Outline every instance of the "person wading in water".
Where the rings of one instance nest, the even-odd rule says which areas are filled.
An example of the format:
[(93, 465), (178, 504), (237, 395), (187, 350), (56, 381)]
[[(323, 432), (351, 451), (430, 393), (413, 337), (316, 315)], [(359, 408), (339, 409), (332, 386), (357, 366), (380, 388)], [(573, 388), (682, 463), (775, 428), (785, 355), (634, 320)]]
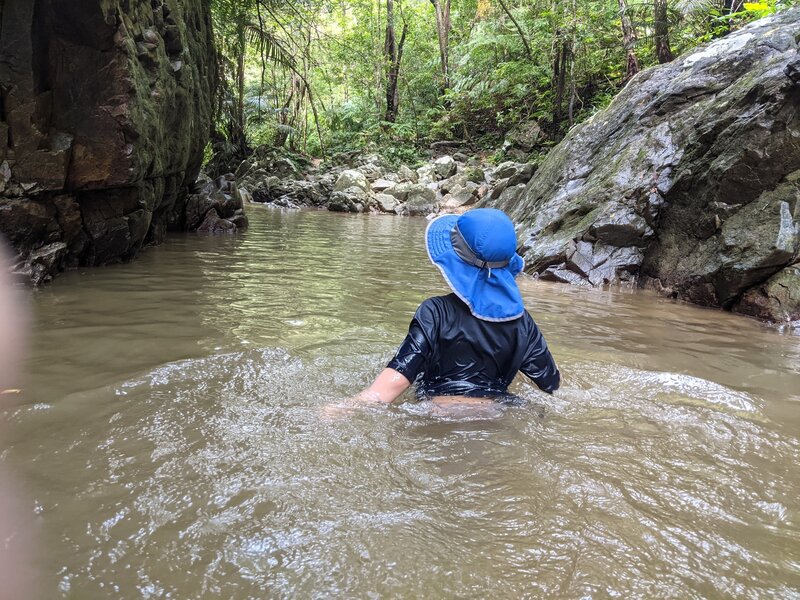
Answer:
[[(519, 371), (525, 374), (543, 391), (551, 393), (560, 386), (560, 373), (541, 332), (524, 306), (515, 278), (523, 270), (524, 260), (516, 252), (517, 242), (513, 223), (505, 213), (497, 209), (483, 208), (457, 215), (443, 215), (430, 222), (425, 237), (429, 258), (440, 270), (453, 293), (427, 299), (418, 308), (411, 322), (408, 334), (394, 357), (369, 387), (351, 400), (348, 407), (387, 405), (395, 400), (415, 381), (417, 399), (432, 400), (441, 410), (457, 406), (486, 405), (515, 398), (508, 393), (508, 387)], [(345, 406), (329, 406), (331, 414)]]

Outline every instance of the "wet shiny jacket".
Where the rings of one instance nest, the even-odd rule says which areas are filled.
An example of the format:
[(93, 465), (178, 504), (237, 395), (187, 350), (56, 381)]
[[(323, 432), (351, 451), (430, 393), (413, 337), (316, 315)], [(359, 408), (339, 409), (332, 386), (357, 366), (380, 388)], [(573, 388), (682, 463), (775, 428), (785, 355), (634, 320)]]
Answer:
[(417, 381), (417, 397), (428, 397), (440, 395), (460, 395), (486, 397), (503, 396), (518, 371), (522, 371), (543, 391), (551, 393), (560, 386), (560, 374), (544, 339), (535, 322), (527, 311), (518, 319), (502, 322), (490, 322), (479, 319), (471, 314), (468, 307), (454, 294), (427, 299), (419, 306), (411, 322), (408, 334), (394, 357), (387, 366), (399, 372), (412, 382)]

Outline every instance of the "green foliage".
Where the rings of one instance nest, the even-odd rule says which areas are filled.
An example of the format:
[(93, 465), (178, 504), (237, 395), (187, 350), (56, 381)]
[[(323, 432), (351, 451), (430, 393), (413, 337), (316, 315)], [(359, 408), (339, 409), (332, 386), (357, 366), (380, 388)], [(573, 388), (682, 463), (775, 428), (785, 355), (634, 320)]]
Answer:
[[(572, 126), (606, 106), (626, 82), (627, 66), (618, 0), (521, 0), (517, 1), (463, 0), (453, 4), (449, 47), (450, 89), (441, 91), (442, 76), (434, 13), (430, 0), (394, 0), (396, 38), (404, 26), (408, 30), (399, 75), (399, 112), (395, 122), (385, 122), (387, 62), (383, 47), (386, 28), (386, 0), (293, 0), (288, 3), (272, 0), (211, 0), (221, 62), (220, 130), (225, 143), (218, 139), (216, 148), (242, 149), (271, 144), (316, 156), (369, 147), (397, 162), (416, 162), (431, 141), (462, 138), (480, 151), (499, 147), (507, 133), (517, 125), (535, 120), (544, 131), (539, 150), (545, 151)], [(765, 0), (736, 4), (735, 12), (725, 13), (723, 0), (670, 0), (668, 7), (669, 42), (675, 55), (790, 5), (796, 0)], [(643, 69), (656, 63), (653, 0), (628, 0), (626, 13), (637, 33), (632, 51)]]

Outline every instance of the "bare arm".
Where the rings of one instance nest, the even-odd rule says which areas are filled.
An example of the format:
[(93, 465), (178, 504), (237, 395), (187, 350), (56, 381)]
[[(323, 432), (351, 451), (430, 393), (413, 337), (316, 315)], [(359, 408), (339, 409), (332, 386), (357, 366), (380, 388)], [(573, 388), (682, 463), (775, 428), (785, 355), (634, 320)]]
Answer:
[(401, 395), (412, 383), (403, 375), (397, 371), (391, 368), (385, 368), (370, 386), (355, 396), (353, 400), (363, 404), (389, 404)]
[(328, 404), (322, 407), (322, 416), (327, 419), (338, 419), (352, 413), (355, 408), (370, 406), (387, 406), (404, 392), (412, 384), (405, 376), (391, 368), (385, 368), (368, 388), (346, 401)]

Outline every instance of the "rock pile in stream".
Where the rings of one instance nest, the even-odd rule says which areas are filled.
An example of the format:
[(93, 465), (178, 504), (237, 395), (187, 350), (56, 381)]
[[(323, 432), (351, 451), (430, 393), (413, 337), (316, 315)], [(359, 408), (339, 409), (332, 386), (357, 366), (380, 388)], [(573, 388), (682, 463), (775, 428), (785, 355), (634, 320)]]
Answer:
[(481, 166), (464, 155), (443, 155), (416, 169), (403, 166), (393, 170), (380, 156), (349, 153), (336, 156), (326, 168), (304, 170), (287, 158), (280, 172), (276, 172), (274, 160), (253, 159), (244, 162), (237, 171), (238, 182), (246, 199), (288, 208), (311, 207), (327, 208), (332, 211), (360, 213), (369, 212), (413, 216), (427, 216), (443, 212), (460, 212), (473, 206), (482, 198), (509, 201), (520, 196), (535, 169), (533, 164), (506, 162), (494, 167)]
[(580, 284), (626, 283), (651, 286), (664, 294), (703, 305), (725, 308), (775, 321), (800, 320), (800, 55), (800, 9), (791, 9), (763, 19), (666, 64), (645, 71), (636, 76), (608, 108), (574, 129), (547, 157), (522, 193), (487, 201), (509, 212), (522, 228), (527, 269), (545, 279)]
[(234, 218), (239, 201), (230, 180), (195, 187), (210, 131), (216, 66), (209, 11), (205, 0), (42, 0), (5, 0), (0, 15), (0, 148), (0, 230), (20, 255), (17, 270), (37, 284), (62, 270), (81, 265), (97, 265), (131, 258), (143, 244), (160, 242), (168, 228), (193, 227), (205, 201), (197, 202), (197, 194), (213, 196), (212, 208), (220, 219)]

